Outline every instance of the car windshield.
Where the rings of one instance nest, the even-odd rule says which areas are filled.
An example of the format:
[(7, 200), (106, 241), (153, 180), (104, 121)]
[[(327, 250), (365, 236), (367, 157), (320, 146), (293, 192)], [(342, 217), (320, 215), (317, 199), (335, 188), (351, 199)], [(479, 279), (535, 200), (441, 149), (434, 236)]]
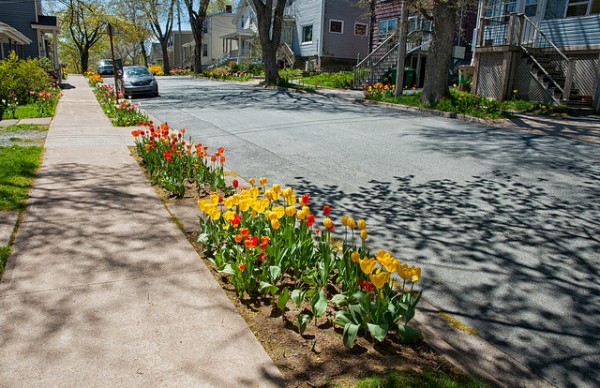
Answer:
[(112, 65), (112, 60), (101, 60), (99, 63), (100, 66), (108, 66)]
[(150, 73), (148, 69), (144, 67), (135, 67), (131, 68), (128, 68), (124, 69), (124, 75), (128, 77), (145, 76), (150, 75)]

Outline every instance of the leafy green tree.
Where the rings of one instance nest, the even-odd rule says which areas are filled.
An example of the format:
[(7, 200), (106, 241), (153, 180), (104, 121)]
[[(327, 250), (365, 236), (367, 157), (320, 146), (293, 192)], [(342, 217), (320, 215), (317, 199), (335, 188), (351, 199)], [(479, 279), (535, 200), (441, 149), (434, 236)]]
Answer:
[(91, 49), (105, 36), (108, 20), (106, 16), (106, 8), (103, 2), (99, 0), (61, 0), (64, 7), (59, 14), (62, 26), (68, 36), (68, 40), (76, 47), (79, 58), (76, 69), (82, 72), (88, 70)]

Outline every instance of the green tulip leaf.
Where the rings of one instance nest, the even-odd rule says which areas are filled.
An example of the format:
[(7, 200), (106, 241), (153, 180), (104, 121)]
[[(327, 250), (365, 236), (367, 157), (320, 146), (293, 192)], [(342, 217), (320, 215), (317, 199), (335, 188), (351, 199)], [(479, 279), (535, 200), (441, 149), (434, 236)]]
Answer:
[(347, 304), (348, 300), (347, 296), (343, 294), (337, 294), (332, 297), (331, 302), (338, 306), (338, 307), (343, 306)]
[(311, 301), (312, 303), (313, 312), (316, 317), (320, 317), (321, 316), (325, 313), (327, 305), (327, 298), (325, 293), (321, 288), (318, 293), (317, 293), (313, 296)]
[(297, 317), (297, 326), (300, 333), (302, 335), (306, 329), (306, 327), (307, 323), (311, 321), (311, 319), (310, 315), (306, 314), (298, 314)]
[(269, 269), (270, 276), (273, 282), (279, 279), (281, 275), (281, 267), (277, 266), (270, 266)]
[(229, 263), (225, 265), (222, 270), (221, 270), (218, 272), (225, 273), (230, 275), (234, 275), (235, 273), (235, 272), (232, 267)]
[(205, 245), (209, 243), (210, 242), (210, 238), (209, 234), (205, 233), (203, 233), (198, 236), (197, 242)]
[(401, 341), (401, 342), (406, 343), (411, 343), (417, 340), (422, 338), (422, 334), (420, 330), (414, 327), (407, 325), (403, 325), (399, 324), (398, 327), (397, 335)]
[(343, 335), (343, 339), (344, 345), (347, 349), (351, 349), (352, 348), (357, 336), (359, 328), (359, 326), (355, 324), (351, 323), (347, 323), (344, 328)]
[(290, 299), (289, 290), (285, 287), (282, 292), (279, 296), (277, 302), (277, 307), (283, 312), (287, 303)]
[(269, 283), (261, 281), (260, 283), (259, 290), (264, 293), (273, 295), (277, 293), (278, 289), (277, 287)]
[(347, 312), (341, 310), (336, 312), (334, 320), (334, 324), (344, 327), (349, 323), (352, 323), (351, 319), (348, 316)]
[(299, 308), (301, 304), (305, 297), (306, 292), (299, 289), (294, 289), (291, 293), (291, 298), (292, 300), (298, 308)]
[(367, 326), (369, 332), (372, 336), (374, 338), (378, 341), (381, 342), (387, 337), (388, 327), (387, 325), (378, 325), (370, 323), (368, 323)]

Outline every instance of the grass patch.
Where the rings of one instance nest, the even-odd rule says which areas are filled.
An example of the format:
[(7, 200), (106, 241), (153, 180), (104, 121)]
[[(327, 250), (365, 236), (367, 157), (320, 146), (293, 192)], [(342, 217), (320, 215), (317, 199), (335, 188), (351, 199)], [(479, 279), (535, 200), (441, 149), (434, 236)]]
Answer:
[(11, 146), (6, 147), (0, 147), (0, 210), (20, 210), (24, 209), (26, 200), (35, 175), (40, 163), (43, 147), (31, 146), (33, 147)]
[(303, 83), (320, 87), (334, 88), (347, 89), (352, 87), (354, 76), (353, 72), (338, 72), (334, 73), (323, 73), (315, 75), (311, 75), (302, 79)]
[(46, 131), (49, 129), (49, 125), (33, 124), (15, 124), (5, 127), (0, 127), (0, 133), (6, 133), (24, 131), (40, 131), (38, 132)]
[(3, 274), (6, 262), (12, 250), (12, 248), (9, 244), (5, 246), (0, 246), (0, 278), (1, 280)]
[(411, 388), (411, 387), (418, 388), (481, 388), (486, 387), (486, 385), (471, 378), (466, 376), (456, 377), (449, 376), (443, 373), (435, 373), (428, 370), (421, 372), (410, 371), (398, 372), (393, 372), (384, 375), (368, 377), (360, 381), (356, 388), (394, 388), (398, 387)]

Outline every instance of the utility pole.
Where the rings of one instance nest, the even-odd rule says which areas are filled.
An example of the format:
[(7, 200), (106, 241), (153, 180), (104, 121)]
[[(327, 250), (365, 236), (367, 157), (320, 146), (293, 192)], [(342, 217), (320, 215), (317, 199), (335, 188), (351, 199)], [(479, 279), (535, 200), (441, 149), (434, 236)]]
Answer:
[(401, 13), (400, 22), (398, 26), (399, 41), (398, 46), (398, 52), (396, 72), (396, 88), (395, 95), (398, 96), (402, 95), (403, 90), (404, 78), (404, 70), (406, 53), (407, 33), (408, 25), (407, 21), (408, 17), (408, 7), (407, 2), (403, 0), (401, 6)]
[(115, 60), (114, 50), (113, 37), (113, 29), (111, 24), (109, 23), (107, 27), (110, 40), (111, 56), (113, 70), (114, 88), (116, 103), (118, 103), (118, 97), (119, 87), (117, 67)]
[(180, 17), (181, 11), (181, 0), (177, 0), (178, 29), (179, 37), (179, 62), (180, 60), (179, 67), (183, 69), (183, 45), (182, 38), (181, 21)]

